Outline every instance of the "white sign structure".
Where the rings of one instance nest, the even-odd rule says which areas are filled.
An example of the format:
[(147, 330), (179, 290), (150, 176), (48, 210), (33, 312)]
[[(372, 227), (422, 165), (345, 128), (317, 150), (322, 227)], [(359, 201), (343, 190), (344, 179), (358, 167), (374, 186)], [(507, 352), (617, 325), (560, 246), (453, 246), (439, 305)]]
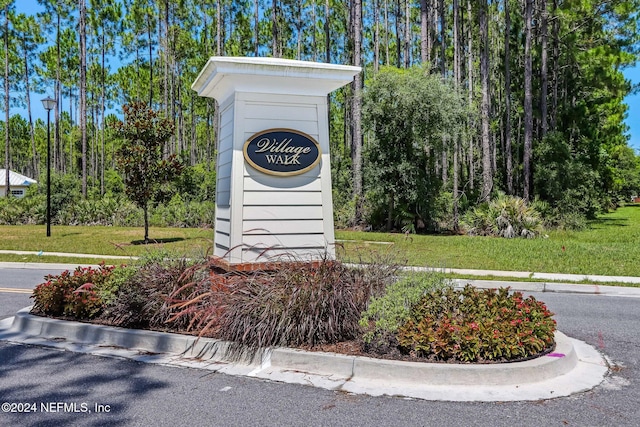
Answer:
[(330, 162), (327, 94), (353, 81), (354, 76), (362, 70), (358, 67), (272, 58), (211, 57), (191, 87), (200, 96), (214, 98), (219, 102), (219, 113), (214, 254), (230, 265), (253, 265), (277, 261), (335, 258)]

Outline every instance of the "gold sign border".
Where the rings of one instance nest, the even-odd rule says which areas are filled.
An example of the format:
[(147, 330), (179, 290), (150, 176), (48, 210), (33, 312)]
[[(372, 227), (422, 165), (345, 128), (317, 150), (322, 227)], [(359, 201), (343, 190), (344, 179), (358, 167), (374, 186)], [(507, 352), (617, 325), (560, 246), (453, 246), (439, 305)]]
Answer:
[[(318, 142), (311, 136), (303, 132), (288, 128), (272, 128), (257, 133), (253, 135), (244, 143), (243, 150), (243, 155), (247, 163), (251, 165), (255, 169), (266, 174), (274, 176), (284, 176), (282, 177), (299, 175), (307, 172), (317, 166), (321, 159), (322, 151)], [(306, 168), (290, 172), (282, 172), (266, 169), (254, 163), (248, 155), (247, 150), (250, 143), (257, 138), (265, 134), (273, 132), (288, 132), (296, 134), (306, 138), (315, 144), (318, 151), (318, 155), (315, 161)]]

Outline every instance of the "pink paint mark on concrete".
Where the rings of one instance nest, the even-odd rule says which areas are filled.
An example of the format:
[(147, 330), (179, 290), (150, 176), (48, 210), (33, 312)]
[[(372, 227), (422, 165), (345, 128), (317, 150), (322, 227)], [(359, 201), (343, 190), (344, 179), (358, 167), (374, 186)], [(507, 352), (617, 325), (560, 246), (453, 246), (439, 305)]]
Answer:
[(605, 348), (605, 344), (603, 335), (601, 331), (598, 331), (598, 346), (600, 349), (604, 349)]
[(550, 353), (546, 356), (553, 357), (559, 357), (557, 358), (565, 357), (565, 354), (561, 353)]

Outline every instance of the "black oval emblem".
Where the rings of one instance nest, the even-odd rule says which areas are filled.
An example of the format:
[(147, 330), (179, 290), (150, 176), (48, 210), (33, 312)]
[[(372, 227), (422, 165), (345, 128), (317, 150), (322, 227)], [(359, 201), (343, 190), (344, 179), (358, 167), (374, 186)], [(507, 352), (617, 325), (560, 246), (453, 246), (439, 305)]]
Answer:
[(256, 134), (246, 141), (243, 150), (245, 159), (251, 166), (260, 171), (267, 174), (282, 176), (287, 176), (301, 174), (310, 170), (319, 163), (321, 156), (321, 151), (318, 143), (311, 137), (305, 133), (290, 129), (270, 129)]

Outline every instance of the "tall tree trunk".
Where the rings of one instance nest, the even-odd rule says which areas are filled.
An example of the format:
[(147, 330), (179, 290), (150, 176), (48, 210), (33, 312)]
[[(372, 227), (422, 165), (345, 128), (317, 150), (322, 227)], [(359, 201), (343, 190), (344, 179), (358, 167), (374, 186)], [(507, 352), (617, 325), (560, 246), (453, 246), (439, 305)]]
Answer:
[(59, 121), (60, 123), (60, 113), (62, 89), (61, 86), (61, 37), (61, 22), (60, 11), (57, 9), (56, 40), (56, 79), (54, 93), (55, 91), (54, 98), (56, 99), (56, 103), (54, 113), (55, 126), (54, 135), (54, 170), (62, 171), (64, 166), (62, 155), (62, 147)]
[(297, 19), (296, 23), (297, 41), (297, 52), (296, 59), (301, 60), (302, 37), (302, 15), (301, 2), (296, 2), (297, 10)]
[(541, 85), (540, 92), (540, 114), (541, 126), (540, 139), (544, 138), (548, 129), (547, 94), (548, 96), (548, 72), (547, 68), (548, 54), (547, 50), (548, 36), (548, 23), (547, 0), (540, 0), (540, 11), (541, 15), (540, 30), (541, 55), (540, 60)]
[(149, 108), (153, 108), (153, 89), (154, 85), (153, 78), (153, 70), (154, 66), (153, 61), (153, 52), (152, 33), (150, 17), (149, 12), (146, 17), (147, 19), (147, 31), (149, 54), (149, 102), (148, 104)]
[(373, 61), (374, 73), (376, 73), (379, 71), (380, 53), (380, 45), (379, 20), (379, 0), (374, 0), (373, 5), (373, 10), (374, 30), (373, 34), (374, 40), (373, 39), (374, 47), (374, 57)]
[(277, 0), (272, 0), (272, 57), (280, 57), (279, 44), (279, 39), (278, 16), (278, 4)]
[(32, 164), (34, 179), (39, 180), (40, 173), (38, 165), (39, 165), (37, 152), (36, 148), (34, 127), (32, 114), (31, 101), (29, 71), (29, 64), (26, 44), (23, 39), (24, 46), (23, 53), (23, 58), (25, 66), (25, 90), (29, 128), (29, 132), (32, 150)]
[(217, 56), (222, 56), (224, 51), (223, 49), (223, 45), (222, 24), (222, 19), (221, 0), (217, 0), (216, 3), (216, 46)]
[(444, 0), (439, 0), (438, 9), (439, 13), (440, 25), (440, 54), (441, 58), (440, 63), (441, 73), (443, 77), (446, 75), (446, 44), (445, 40), (446, 34), (445, 21), (445, 17)]
[(147, 244), (149, 243), (149, 230), (148, 209), (148, 205), (146, 202), (143, 207), (144, 225), (144, 243)]
[(317, 41), (316, 33), (317, 31), (317, 21), (316, 0), (313, 0), (312, 5), (312, 19), (311, 17), (312, 23), (312, 46), (313, 58), (313, 62), (318, 62)]
[[(164, 74), (163, 79), (163, 104), (162, 108), (167, 116), (169, 113), (169, 88), (170, 84), (169, 79), (169, 0), (164, 0), (164, 12), (163, 19), (158, 21), (163, 23), (164, 34), (159, 30), (159, 35), (161, 39), (159, 45), (164, 48), (163, 57)], [(158, 27), (161, 27), (160, 23)], [(171, 117), (175, 117), (173, 114)], [(170, 142), (168, 142), (169, 146)]]
[(489, 113), (490, 109), (489, 88), (489, 49), (488, 26), (488, 5), (487, 0), (482, 0), (480, 6), (480, 44), (481, 48), (480, 55), (480, 75), (482, 91), (481, 112), (481, 129), (482, 151), (482, 165), (483, 169), (482, 174), (482, 190), (480, 200), (484, 201), (489, 200), (493, 186), (492, 161), (491, 145), (489, 129)]
[(330, 4), (329, 0), (325, 0), (325, 19), (324, 23), (325, 41), (325, 62), (330, 64), (331, 60), (331, 51), (330, 28)]
[[(472, 32), (473, 24), (473, 20), (471, 0), (467, 0), (467, 18), (468, 22), (467, 27), (467, 73), (468, 95), (468, 104), (471, 109), (473, 103), (473, 36)], [(474, 138), (470, 132), (469, 143), (469, 189), (474, 190), (475, 174), (474, 156), (475, 152), (474, 143)]]
[(86, 120), (87, 116), (86, 105), (86, 59), (87, 54), (86, 47), (86, 7), (85, 0), (79, 0), (79, 18), (80, 40), (80, 85), (79, 89), (80, 95), (80, 104), (79, 108), (82, 152), (82, 194), (83, 198), (87, 198), (87, 131)]
[(421, 41), (420, 45), (421, 51), (421, 61), (423, 65), (426, 69), (430, 69), (427, 64), (429, 60), (428, 30), (428, 17), (427, 0), (420, 0), (420, 15)]
[[(444, 0), (439, 0), (438, 11), (439, 9), (440, 29), (440, 49), (441, 53), (440, 64), (440, 70), (443, 79), (446, 78), (446, 44), (445, 39), (446, 35), (444, 9)], [(446, 185), (448, 180), (448, 154), (447, 137), (443, 136), (442, 138), (441, 175), (443, 183)]]
[(191, 166), (193, 166), (198, 162), (198, 158), (196, 132), (196, 123), (195, 100), (195, 95), (193, 91), (190, 91), (190, 114), (191, 118), (190, 131), (190, 154)]
[(259, 2), (258, 0), (254, 0), (254, 56), (257, 57), (259, 56)]
[(524, 181), (523, 196), (524, 200), (529, 200), (532, 187), (532, 149), (533, 127), (532, 88), (532, 55), (531, 51), (532, 37), (533, 0), (526, 0), (524, 17), (525, 23), (525, 40), (524, 63), (524, 141), (523, 164)]
[(411, 64), (410, 50), (411, 36), (411, 20), (410, 11), (409, 0), (405, 0), (405, 17), (404, 40), (404, 67), (409, 68)]
[(388, 4), (389, 0), (384, 0), (384, 14), (385, 36), (384, 42), (385, 48), (385, 65), (390, 65), (390, 60), (389, 55), (390, 57), (389, 46), (389, 6)]
[[(354, 79), (353, 106), (353, 144), (354, 148), (353, 165), (354, 187), (354, 196), (356, 200), (356, 209), (354, 223), (357, 224), (361, 222), (362, 218), (363, 191), (362, 162), (362, 149), (363, 145), (361, 129), (361, 115), (362, 99), (361, 95), (362, 85), (362, 73), (357, 73)], [(354, 0), (354, 19), (352, 23), (353, 27), (353, 42), (354, 47), (353, 58), (353, 65), (359, 67), (363, 64), (361, 63), (362, 31), (362, 0)]]
[(9, 99), (10, 95), (9, 90), (9, 45), (8, 36), (9, 32), (8, 17), (8, 5), (5, 5), (4, 10), (5, 17), (4, 30), (4, 40), (5, 60), (4, 77), (5, 125), (5, 171), (6, 175), (5, 180), (5, 197), (9, 198), (11, 194), (10, 185), (10, 165), (11, 167), (10, 158), (10, 139), (9, 134), (10, 126), (9, 119), (10, 121)]
[(511, 25), (509, 7), (509, 0), (504, 0), (505, 26), (504, 52), (505, 58), (504, 62), (505, 70), (505, 123), (504, 130), (505, 134), (504, 138), (505, 144), (505, 148), (506, 178), (507, 194), (511, 195), (514, 194), (513, 183), (513, 165), (511, 141), (511, 91), (510, 82), (511, 78), (510, 71), (510, 33)]
[(555, 130), (557, 121), (558, 90), (559, 78), (560, 71), (559, 70), (559, 18), (557, 15), (558, 0), (553, 0), (552, 9), (552, 51), (553, 59), (552, 84), (551, 129)]
[(395, 15), (395, 19), (396, 41), (396, 52), (397, 58), (396, 64), (397, 68), (402, 68), (401, 49), (401, 32), (400, 23), (401, 15), (400, 0), (396, 0)]
[[(456, 90), (459, 90), (461, 78), (461, 66), (460, 43), (460, 39), (459, 35), (460, 29), (460, 21), (459, 0), (453, 0), (453, 34), (454, 56), (454, 79)], [(453, 228), (454, 232), (457, 232), (459, 228), (459, 220), (458, 203), (459, 193), (458, 189), (459, 185), (459, 149), (460, 135), (452, 135), (454, 144), (453, 161), (453, 178), (452, 176), (453, 194)]]
[(106, 58), (106, 51), (105, 33), (103, 28), (102, 35), (102, 39), (101, 60), (102, 64), (101, 69), (101, 91), (100, 114), (101, 120), (100, 124), (101, 136), (101, 145), (100, 168), (100, 191), (103, 196), (105, 192), (105, 125), (105, 94), (106, 78), (105, 74)]

